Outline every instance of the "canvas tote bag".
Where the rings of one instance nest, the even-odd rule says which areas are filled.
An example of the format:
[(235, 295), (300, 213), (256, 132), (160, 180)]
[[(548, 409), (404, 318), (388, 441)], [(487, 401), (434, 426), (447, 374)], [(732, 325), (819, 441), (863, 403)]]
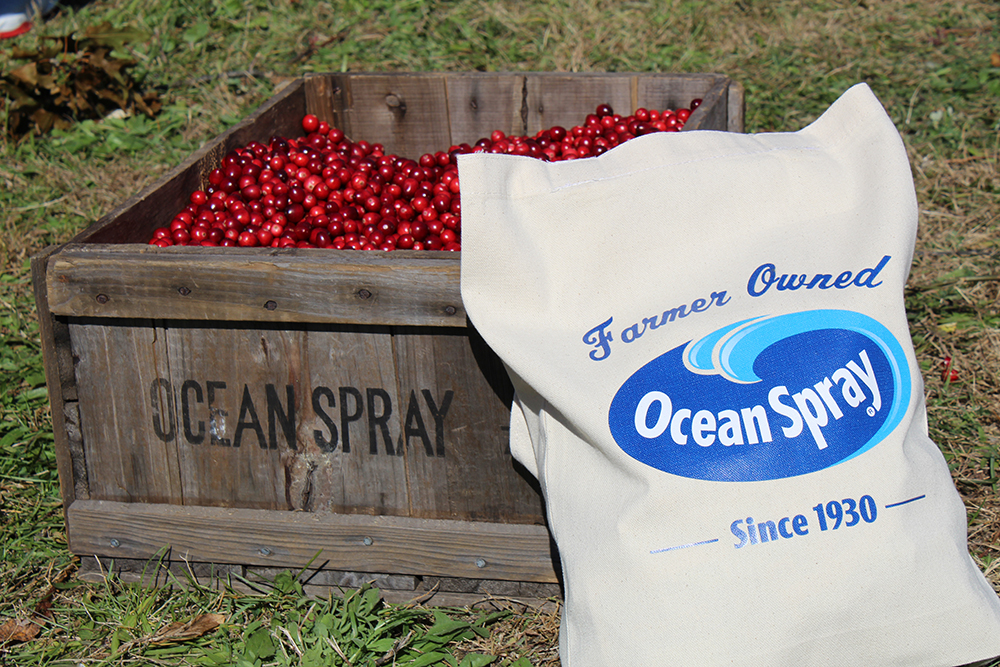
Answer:
[(511, 416), (511, 450), (540, 481), (566, 581), (560, 652), (564, 667), (699, 665), (877, 666), (958, 665), (1000, 655), (1000, 602), (968, 554), (965, 512), (942, 455), (928, 436), (922, 385), (908, 330), (902, 295), (915, 241), (917, 207), (907, 155), (895, 128), (868, 86), (849, 89), (821, 118), (797, 133), (744, 135), (710, 131), (641, 136), (596, 158), (552, 164), (523, 157), (471, 154), (459, 158), (463, 205), (462, 298), (472, 323), (506, 364), (517, 394)]

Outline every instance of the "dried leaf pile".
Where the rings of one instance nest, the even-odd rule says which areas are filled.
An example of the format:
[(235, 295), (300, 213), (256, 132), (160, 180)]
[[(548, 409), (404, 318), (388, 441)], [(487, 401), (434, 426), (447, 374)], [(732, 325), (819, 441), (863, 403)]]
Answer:
[(153, 118), (159, 111), (161, 104), (156, 91), (143, 91), (131, 72), (137, 61), (112, 55), (116, 50), (148, 37), (145, 32), (133, 28), (115, 29), (107, 22), (87, 29), (80, 40), (71, 34), (65, 36), (45, 38), (34, 51), (15, 47), (10, 55), (13, 61), (27, 61), (0, 76), (0, 85), (7, 99), (0, 98), (0, 112), (6, 104), (7, 135), (16, 140), (30, 133), (44, 134), (54, 128), (67, 129), (76, 121), (102, 119), (115, 112), (123, 112), (129, 116), (139, 112)]

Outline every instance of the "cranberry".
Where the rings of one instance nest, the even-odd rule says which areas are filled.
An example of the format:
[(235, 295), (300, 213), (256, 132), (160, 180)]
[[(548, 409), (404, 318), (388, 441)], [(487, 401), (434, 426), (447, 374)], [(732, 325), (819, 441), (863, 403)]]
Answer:
[(316, 228), (310, 233), (309, 242), (318, 247), (327, 247), (330, 245), (331, 239), (329, 231), (321, 228)]
[(303, 117), (301, 124), (304, 131), (308, 133), (316, 132), (319, 128), (320, 122), (317, 116), (312, 114), (308, 114)]

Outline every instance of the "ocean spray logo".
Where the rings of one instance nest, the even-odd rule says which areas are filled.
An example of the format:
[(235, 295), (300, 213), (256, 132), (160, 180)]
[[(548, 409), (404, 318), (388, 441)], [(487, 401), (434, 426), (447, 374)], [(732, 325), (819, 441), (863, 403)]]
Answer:
[(624, 383), (610, 404), (609, 425), (615, 441), (631, 457), (657, 469), (688, 478), (717, 481), (763, 481), (801, 475), (831, 467), (859, 455), (877, 445), (900, 423), (909, 403), (911, 387), (907, 359), (898, 341), (885, 327), (870, 317), (851, 311), (817, 310), (772, 317), (755, 318), (729, 325), (701, 339), (672, 349), (644, 366)]

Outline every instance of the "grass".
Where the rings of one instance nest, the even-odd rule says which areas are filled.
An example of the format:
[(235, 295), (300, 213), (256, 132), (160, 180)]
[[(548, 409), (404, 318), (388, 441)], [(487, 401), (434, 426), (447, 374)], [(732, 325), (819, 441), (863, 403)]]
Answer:
[[(747, 131), (791, 131), (809, 123), (851, 84), (866, 80), (883, 102), (907, 145), (921, 209), (919, 238), (906, 300), (913, 340), (924, 373), (931, 435), (943, 450), (969, 511), (971, 555), (1000, 591), (1000, 250), (998, 246), (1000, 131), (1000, 10), (994, 2), (736, 0), (489, 2), (482, 0), (342, 0), (337, 2), (256, 0), (103, 0), (64, 10), (18, 39), (0, 44), (0, 74), (17, 66), (11, 47), (33, 48), (41, 38), (83, 31), (102, 22), (142, 30), (148, 37), (123, 45), (114, 54), (136, 60), (133, 75), (164, 102), (160, 115), (76, 124), (67, 129), (18, 141), (0, 137), (0, 259), (0, 337), (0, 623), (45, 611), (48, 619), (35, 639), (0, 645), (0, 665), (338, 664), (339, 650), (366, 650), (353, 664), (373, 664), (396, 646), (401, 665), (407, 645), (440, 652), (457, 665), (554, 665), (558, 615), (506, 605), (500, 614), (458, 609), (439, 616), (422, 608), (386, 605), (370, 590), (324, 600), (309, 599), (291, 574), (280, 576), (261, 595), (249, 596), (236, 586), (141, 589), (112, 576), (101, 584), (84, 583), (73, 574), (74, 557), (67, 551), (27, 260), (48, 244), (64, 241), (265, 101), (283, 82), (307, 72), (405, 70), (717, 71), (730, 75), (747, 88)], [(214, 616), (223, 618), (220, 627), (200, 633)], [(206, 625), (175, 628), (202, 618)]]

